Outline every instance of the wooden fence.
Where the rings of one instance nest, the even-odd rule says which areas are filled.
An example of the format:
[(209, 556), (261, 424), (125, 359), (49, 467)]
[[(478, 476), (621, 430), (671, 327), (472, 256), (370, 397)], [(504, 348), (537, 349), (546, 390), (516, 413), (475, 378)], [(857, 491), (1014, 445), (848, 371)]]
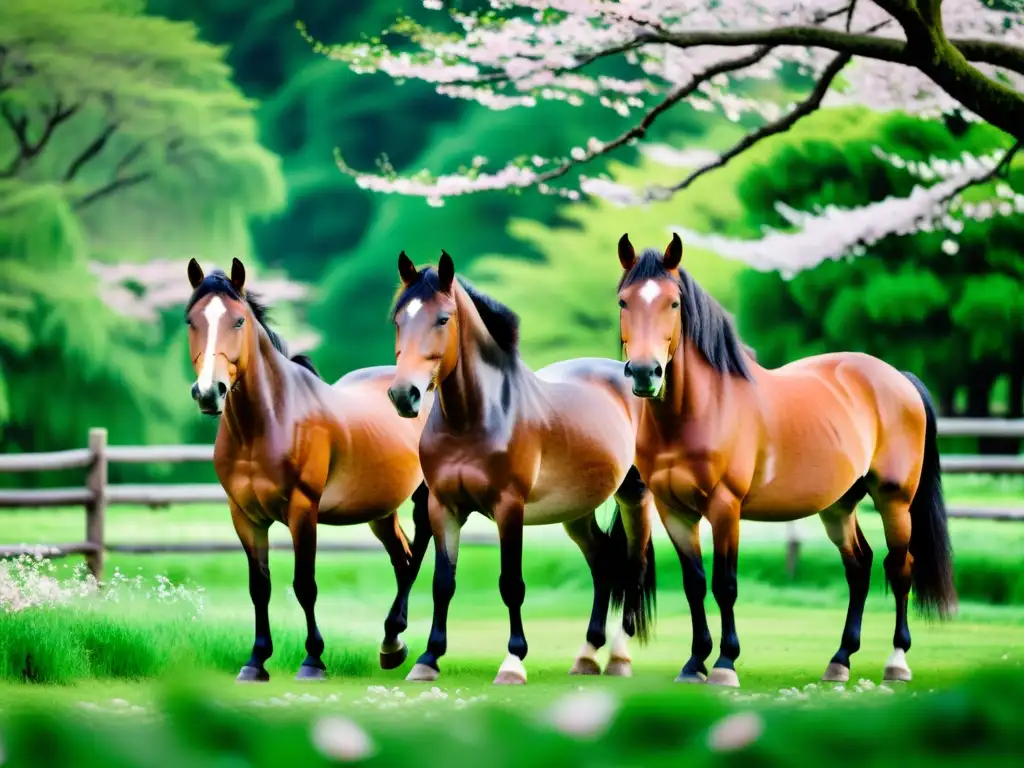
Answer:
[[(106, 429), (90, 429), (87, 448), (52, 452), (0, 455), (0, 472), (42, 472), (81, 468), (87, 470), (85, 486), (72, 488), (21, 490), (0, 490), (0, 508), (44, 508), (82, 505), (85, 509), (85, 541), (45, 546), (0, 545), (0, 558), (45, 550), (48, 557), (82, 554), (92, 574), (101, 579), (105, 552), (147, 553), (166, 552), (210, 552), (237, 551), (236, 543), (112, 544), (105, 541), (104, 527), (107, 507), (114, 505), (142, 505), (154, 507), (176, 504), (224, 502), (227, 498), (220, 484), (108, 484), (109, 464), (130, 464), (210, 462), (214, 448), (210, 445), (145, 446), (113, 446), (108, 444)], [(943, 474), (1024, 474), (1024, 455), (948, 455), (941, 458)], [(982, 419), (940, 419), (937, 426), (940, 436), (1024, 438), (1024, 420)], [(1024, 520), (1023, 508), (951, 508), (950, 517), (998, 520)], [(787, 536), (787, 563), (791, 573), (795, 572), (800, 546), (796, 525), (790, 524)], [(364, 543), (321, 542), (320, 549), (354, 551), (380, 548), (372, 541)], [(492, 545), (498, 543), (495, 536), (474, 537), (464, 536), (461, 543)], [(274, 548), (291, 548), (286, 544), (272, 544)]]

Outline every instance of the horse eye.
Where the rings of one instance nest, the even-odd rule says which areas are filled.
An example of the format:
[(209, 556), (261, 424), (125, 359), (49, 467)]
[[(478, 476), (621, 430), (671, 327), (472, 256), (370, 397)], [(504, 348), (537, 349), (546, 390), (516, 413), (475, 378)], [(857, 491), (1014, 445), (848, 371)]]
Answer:
[(236, 329), (240, 329), (244, 324), (245, 320), (244, 318), (240, 318), (235, 322), (234, 327)]
[(448, 315), (440, 315), (437, 319), (437, 325), (442, 326), (446, 325), (449, 320), (450, 319)]
[(622, 299), (619, 299), (618, 303), (619, 307), (625, 309), (626, 307), (626, 301)]
[(674, 310), (679, 308), (681, 303), (677, 300), (672, 302), (671, 307)]

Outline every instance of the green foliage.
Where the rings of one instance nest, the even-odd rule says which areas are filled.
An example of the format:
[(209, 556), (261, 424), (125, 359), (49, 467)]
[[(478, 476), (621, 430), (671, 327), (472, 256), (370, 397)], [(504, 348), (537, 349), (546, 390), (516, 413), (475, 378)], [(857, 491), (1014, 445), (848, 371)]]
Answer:
[[(59, 0), (41, 5), (31, 0), (9, 0), (0, 7), (0, 392), (0, 443), (6, 451), (81, 446), (90, 426), (106, 425), (114, 443), (180, 442), (196, 418), (188, 398), (187, 359), (178, 305), (170, 310), (175, 322), (138, 322), (129, 303), (149, 301), (137, 285), (131, 301), (97, 282), (92, 263), (181, 259), (181, 300), (186, 299), (185, 256), (223, 263), (226, 254), (248, 256), (248, 218), (277, 210), (285, 200), (278, 159), (259, 144), (253, 104), (233, 84), (221, 50), (197, 39), (195, 26), (141, 14), (143, 3), (130, 0)], [(39, 478), (6, 476), (2, 481), (28, 485)]]
[[(87, 264), (83, 232), (63, 193), (54, 185), (23, 185), (18, 192), (0, 197), (0, 252), (5, 254), (0, 278), (1, 316), (0, 357), (4, 396), (0, 403), (0, 421), (6, 450), (57, 449), (82, 444), (89, 428), (103, 423), (121, 441), (140, 443), (174, 440), (184, 416), (178, 395), (187, 387), (183, 377), (168, 377), (165, 371), (177, 369), (176, 361), (169, 357), (153, 327), (129, 323), (97, 298), (94, 278)], [(18, 478), (5, 475), (5, 480), (17, 482)], [(158, 376), (162, 386), (153, 385)]]
[[(950, 413), (958, 388), (980, 389), (981, 415), (987, 414), (988, 394), (997, 376), (1009, 372), (1024, 341), (1024, 264), (1019, 255), (1020, 225), (1016, 219), (999, 216), (981, 223), (968, 220), (963, 232), (953, 237), (960, 249), (952, 255), (943, 249), (946, 233), (922, 232), (906, 237), (890, 237), (872, 246), (864, 256), (842, 262), (828, 262), (786, 281), (779, 273), (744, 272), (739, 279), (741, 333), (758, 351), (760, 362), (772, 366), (825, 351), (858, 350), (879, 356), (898, 367), (917, 371), (941, 397), (944, 411)], [(803, 211), (830, 204), (847, 207), (909, 193), (914, 179), (873, 155), (875, 145), (913, 161), (936, 157), (956, 158), (963, 151), (984, 155), (1001, 145), (1000, 133), (985, 125), (974, 125), (963, 138), (952, 137), (942, 124), (896, 115), (876, 115), (860, 109), (827, 110), (809, 118), (784, 135), (765, 142), (747, 158), (737, 187), (749, 237), (764, 225), (784, 229), (784, 221), (774, 209), (775, 200)], [(970, 192), (968, 199), (993, 195), (993, 185)], [(1013, 173), (1021, 175), (1024, 164), (1016, 164)]]
[[(169, 764), (211, 768), (240, 763), (258, 768), (294, 763), (315, 768), (343, 763), (404, 768), (412, 760), (426, 768), (468, 764), (486, 753), (489, 764), (503, 766), (677, 766), (682, 760), (696, 767), (745, 764), (781, 766), (816, 762), (901, 768), (958, 766), (968, 762), (1001, 768), (1020, 764), (1019, 702), (1024, 693), (1024, 672), (1014, 669), (986, 670), (948, 689), (833, 692), (824, 689), (752, 701), (748, 696), (730, 696), (703, 686), (672, 687), (597, 680), (586, 685), (585, 695), (569, 699), (570, 682), (539, 689), (532, 683), (489, 701), (460, 708), (455, 697), (380, 711), (366, 696), (329, 704), (266, 708), (266, 687), (229, 692), (221, 680), (170, 680), (148, 692), (148, 717), (121, 710), (85, 713), (65, 696), (39, 697), (3, 717), (6, 766), (33, 768), (41, 763), (128, 768)], [(403, 685), (403, 693), (412, 698), (416, 689)], [(271, 705), (290, 701), (272, 696)]]

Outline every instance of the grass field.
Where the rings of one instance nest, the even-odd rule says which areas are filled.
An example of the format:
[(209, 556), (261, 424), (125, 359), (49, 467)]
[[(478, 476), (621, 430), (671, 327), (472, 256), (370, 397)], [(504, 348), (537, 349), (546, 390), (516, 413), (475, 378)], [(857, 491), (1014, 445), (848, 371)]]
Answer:
[[(343, 712), (373, 734), (385, 764), (392, 736), (410, 745), (435, 737), (440, 718), (447, 750), (465, 750), (459, 739), (464, 728), (476, 729), (481, 744), (512, 737), (493, 718), (513, 718), (535, 743), (527, 753), (506, 744), (507, 765), (564, 762), (567, 748), (551, 730), (554, 713), (539, 725), (529, 719), (574, 692), (585, 696), (568, 709), (581, 712), (622, 706), (618, 719), (639, 718), (630, 728), (650, 729), (660, 716), (680, 736), (673, 749), (698, 739), (697, 763), (714, 754), (707, 741), (713, 721), (744, 707), (763, 714), (766, 723), (802, 723), (776, 713), (802, 704), (826, 713), (858, 701), (881, 713), (897, 699), (948, 713), (973, 701), (970, 686), (985, 678), (1024, 692), (1024, 526), (1007, 523), (951, 521), (962, 610), (951, 622), (931, 623), (912, 616), (913, 649), (908, 655), (915, 681), (894, 694), (878, 685), (891, 644), (894, 616), (881, 574), (883, 542), (879, 520), (868, 509), (861, 522), (877, 553), (860, 652), (854, 656), (852, 683), (838, 690), (817, 681), (838, 643), (846, 608), (846, 587), (839, 558), (813, 518), (801, 526), (804, 543), (796, 579), (784, 573), (783, 525), (744, 524), (737, 615), (742, 651), (737, 667), (743, 687), (739, 692), (671, 684), (688, 653), (690, 630), (678, 563), (661, 529), (657, 531), (659, 618), (653, 643), (633, 648), (634, 679), (569, 678), (567, 672), (584, 637), (591, 599), (589, 574), (581, 557), (556, 526), (528, 530), (524, 561), (528, 686), (512, 688), (491, 685), (507, 645), (507, 614), (498, 594), (498, 559), (494, 548), (464, 546), (441, 677), (434, 686), (404, 683), (404, 675), (424, 645), (430, 622), (432, 566), (429, 555), (410, 602), (409, 660), (401, 670), (379, 671), (376, 652), (395, 581), (383, 552), (323, 553), (318, 562), (318, 619), (328, 647), (325, 656), (331, 680), (314, 686), (292, 679), (303, 656), (304, 621), (290, 588), (292, 559), (289, 552), (272, 552), (274, 653), (267, 666), (274, 680), (266, 686), (236, 686), (231, 680), (248, 655), (252, 640), (252, 613), (242, 552), (210, 555), (112, 555), (106, 568), (111, 584), (102, 598), (74, 595), (76, 559), (55, 562), (45, 581), (33, 567), (18, 582), (48, 605), (0, 614), (0, 728), (32, 739), (71, 739), (72, 721), (99, 735), (103, 722), (121, 723), (123, 765), (166, 764), (127, 757), (127, 732), (139, 734), (141, 755), (157, 739), (189, 756), (189, 739), (201, 737), (173, 730), (175, 706), (224, 720), (225, 733), (254, 728), (250, 717), (303, 739), (298, 755), (313, 749), (309, 729), (314, 718)], [(201, 506), (157, 511), (115, 508), (108, 515), (109, 542), (233, 540), (225, 509)], [(83, 514), (78, 510), (4, 512), (2, 539), (20, 544), (80, 539)], [(951, 503), (1007, 505), (1024, 504), (1021, 482), (959, 479), (948, 487)], [(655, 764), (669, 753), (627, 755), (607, 744), (609, 765)], [(364, 528), (321, 530), (323, 539), (352, 540), (371, 536)], [(269, 747), (236, 764), (263, 765), (277, 749)], [(717, 612), (710, 594), (707, 601), (714, 638), (718, 639)], [(78, 765), (81, 744), (60, 757)], [(10, 600), (13, 588), (0, 582), (0, 600)], [(479, 519), (466, 528), (486, 531), (491, 523)]]

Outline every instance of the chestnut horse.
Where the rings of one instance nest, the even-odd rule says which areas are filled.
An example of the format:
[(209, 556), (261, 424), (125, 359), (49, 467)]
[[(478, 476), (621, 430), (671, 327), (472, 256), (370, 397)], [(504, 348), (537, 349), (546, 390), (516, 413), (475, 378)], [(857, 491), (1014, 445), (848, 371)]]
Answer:
[[(883, 566), (897, 604), (894, 649), (884, 668), (885, 681), (911, 680), (905, 656), (912, 643), (907, 621), (908, 595), (913, 585), (918, 608), (948, 616), (956, 607), (951, 550), (941, 486), (934, 406), (920, 380), (864, 353), (834, 353), (805, 358), (771, 371), (758, 365), (744, 349), (726, 312), (681, 268), (682, 242), (676, 234), (663, 254), (648, 248), (638, 258), (626, 234), (617, 247), (624, 274), (618, 286), (621, 337), (635, 394), (645, 399), (635, 460), (680, 559), (693, 628), (692, 652), (678, 679), (738, 686), (734, 663), (741, 652), (734, 619), (740, 520), (790, 521), (818, 514), (842, 557), (849, 589), (849, 606), (840, 646), (823, 675), (826, 681), (848, 681), (850, 656), (860, 648), (861, 625), (873, 554), (856, 520), (855, 507), (869, 493), (880, 513), (889, 550)], [(705, 664), (713, 647), (703, 605), (706, 589), (698, 529), (701, 516), (709, 519), (714, 541), (712, 592), (721, 612), (721, 653), (709, 676)]]
[[(249, 589), (255, 612), (255, 640), (250, 659), (241, 670), (237, 680), (252, 682), (270, 680), (264, 664), (273, 652), (268, 613), (271, 586), (268, 559), (268, 529), (274, 521), (288, 525), (293, 541), (295, 559), (293, 589), (307, 621), (306, 655), (296, 679), (315, 680), (326, 677), (322, 656), (324, 644), (314, 616), (317, 587), (315, 580), (317, 524), (342, 525), (367, 523), (389, 554), (397, 579), (397, 595), (385, 621), (385, 636), (380, 649), (380, 665), (387, 670), (401, 666), (409, 652), (399, 635), (406, 629), (408, 597), (429, 541), (425, 493), (416, 449), (424, 420), (399, 419), (385, 393), (395, 371), (391, 366), (354, 371), (331, 386), (323, 381), (305, 356), (288, 357), (284, 345), (266, 323), (266, 308), (245, 286), (245, 269), (235, 258), (230, 277), (218, 270), (206, 276), (194, 258), (187, 267), (193, 292), (186, 309), (190, 355), (198, 377), (191, 394), (204, 414), (221, 416), (214, 450), (214, 467), (228, 497), (233, 524), (249, 562)], [(401, 527), (395, 510), (413, 495), (415, 535), (411, 545)]]
[[(456, 275), (451, 257), (443, 251), (438, 268), (417, 269), (403, 252), (398, 259), (402, 288), (391, 315), (396, 326), (397, 374), (389, 392), (398, 414), (413, 419), (422, 411), (421, 400), (428, 391), (437, 391), (420, 442), (419, 454), (429, 492), (429, 516), (435, 544), (434, 603), (433, 622), (426, 652), (420, 657), (407, 679), (429, 681), (439, 677), (438, 659), (446, 652), (448, 608), (454, 592), (460, 532), (470, 512), (478, 511), (496, 522), (500, 539), (500, 593), (511, 619), (508, 652), (494, 683), (525, 684), (527, 645), (521, 614), (525, 593), (522, 571), (523, 526), (561, 523), (587, 559), (594, 583), (594, 602), (586, 638), (570, 674), (599, 674), (596, 652), (604, 643), (609, 602), (623, 608), (622, 630), (613, 641), (605, 674), (627, 676), (632, 673), (625, 639), (635, 634), (644, 642), (653, 618), (655, 589), (650, 496), (632, 465), (641, 402), (631, 395), (619, 362), (589, 358), (562, 362), (533, 373), (518, 356), (518, 316)], [(617, 508), (609, 534), (599, 529), (593, 510), (614, 494)]]

